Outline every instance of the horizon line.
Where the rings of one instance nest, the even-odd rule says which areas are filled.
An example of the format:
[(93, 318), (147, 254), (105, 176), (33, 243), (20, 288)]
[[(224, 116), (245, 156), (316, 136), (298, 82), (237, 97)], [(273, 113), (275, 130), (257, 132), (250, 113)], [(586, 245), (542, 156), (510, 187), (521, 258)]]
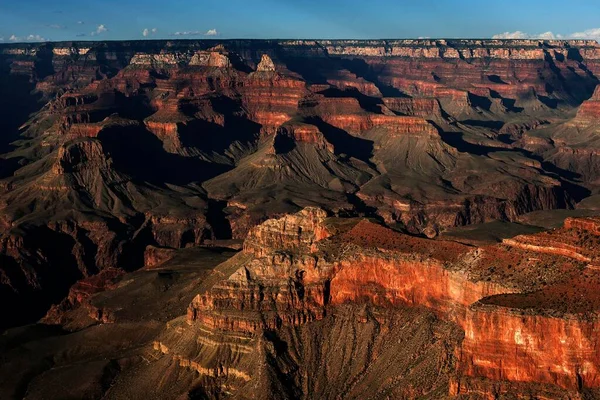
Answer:
[(488, 41), (515, 42), (559, 42), (563, 43), (576, 42), (591, 43), (600, 44), (600, 40), (585, 38), (554, 39), (532, 38), (479, 38), (475, 37), (471, 38), (466, 37), (462, 38), (441, 37), (395, 38), (376, 38), (368, 39), (346, 38), (244, 38), (182, 38), (179, 37), (175, 38), (167, 38), (147, 39), (143, 38), (137, 39), (107, 39), (103, 40), (83, 39), (63, 40), (31, 41), (22, 41), (18, 42), (6, 41), (0, 41), (0, 46), (11, 45), (35, 45), (48, 44), (71, 43), (98, 43), (121, 42), (153, 42), (176, 41), (205, 41), (209, 42), (230, 41), (341, 41), (355, 41), (359, 42), (378, 41), (394, 41), (398, 40), (407, 41)]

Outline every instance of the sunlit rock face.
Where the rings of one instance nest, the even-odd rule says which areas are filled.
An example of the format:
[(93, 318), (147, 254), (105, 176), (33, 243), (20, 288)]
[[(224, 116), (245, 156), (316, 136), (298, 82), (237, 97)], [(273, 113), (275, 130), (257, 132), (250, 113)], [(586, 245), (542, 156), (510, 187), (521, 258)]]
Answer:
[[(251, 231), (242, 252), (221, 267), (230, 276), (198, 295), (188, 307), (188, 328), (205, 342), (219, 332), (226, 335), (242, 334), (255, 335), (264, 330), (280, 332), (290, 326), (303, 326), (326, 320), (328, 313), (343, 307), (371, 306), (375, 309), (392, 311), (408, 307), (423, 307), (433, 311), (437, 317), (455, 324), (465, 336), (447, 356), (457, 358), (446, 393), (452, 396), (499, 392), (526, 393), (541, 389), (548, 393), (576, 393), (582, 390), (600, 387), (600, 355), (597, 336), (600, 299), (594, 288), (600, 281), (600, 268), (582, 263), (572, 254), (552, 250), (564, 246), (579, 247), (585, 244), (585, 255), (594, 260), (600, 251), (595, 219), (569, 219), (561, 229), (519, 238), (520, 243), (538, 243), (529, 247), (516, 246), (512, 243), (475, 247), (452, 242), (417, 238), (401, 234), (365, 220), (347, 221), (331, 218), (319, 209), (305, 209), (297, 214), (266, 222)], [(244, 372), (249, 380), (256, 379), (252, 371), (243, 369), (243, 362), (232, 361), (231, 367)], [(385, 327), (390, 316), (378, 310), (378, 322)], [(201, 367), (206, 348), (197, 353), (195, 359)]]
[(259, 63), (257, 66), (256, 70), (259, 72), (274, 72), (276, 69), (275, 65), (273, 61), (267, 54), (263, 54)]
[(597, 87), (592, 96), (587, 100), (582, 103), (577, 114), (576, 120), (582, 123), (586, 122), (589, 124), (594, 123), (592, 122), (600, 117), (600, 87)]

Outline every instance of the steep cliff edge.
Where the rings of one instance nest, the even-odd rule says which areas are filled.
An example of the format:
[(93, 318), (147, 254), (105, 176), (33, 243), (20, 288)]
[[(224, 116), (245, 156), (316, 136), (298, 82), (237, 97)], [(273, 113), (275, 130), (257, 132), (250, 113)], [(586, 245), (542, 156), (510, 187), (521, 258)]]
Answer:
[[(243, 252), (218, 268), (227, 278), (211, 287), (205, 286), (188, 307), (187, 323), (179, 321), (156, 343), (156, 349), (204, 375), (232, 382), (242, 390), (262, 375), (252, 368), (254, 354), (263, 357), (260, 349), (268, 339), (276, 348), (276, 368), (288, 368), (285, 381), (279, 381), (278, 385), (292, 385), (294, 396), (309, 396), (309, 392), (302, 392), (302, 380), (288, 363), (298, 363), (297, 344), (287, 333), (290, 326), (326, 326), (345, 308), (367, 307), (363, 322), (376, 321), (380, 329), (389, 329), (396, 313), (408, 306), (428, 308), (439, 318), (456, 324), (465, 334), (464, 339), (453, 344), (444, 357), (453, 359), (446, 395), (481, 395), (493, 398), (494, 393), (519, 392), (523, 395), (537, 390), (550, 398), (598, 388), (600, 375), (595, 366), (600, 364), (597, 339), (599, 298), (594, 289), (600, 281), (600, 272), (595, 266), (580, 263), (569, 254), (532, 247), (515, 247), (511, 243), (475, 248), (453, 242), (435, 241), (406, 236), (365, 220), (340, 220), (328, 218), (318, 209), (306, 209), (299, 214), (268, 222), (253, 230)], [(588, 222), (571, 219), (564, 228), (522, 240), (545, 242), (548, 248), (561, 248), (553, 242), (562, 242), (566, 246), (582, 245), (591, 252), (597, 252), (599, 242)], [(201, 349), (191, 348), (186, 343), (192, 340), (202, 343)], [(222, 372), (214, 372), (217, 365), (223, 366)], [(237, 347), (234, 353), (225, 350)]]

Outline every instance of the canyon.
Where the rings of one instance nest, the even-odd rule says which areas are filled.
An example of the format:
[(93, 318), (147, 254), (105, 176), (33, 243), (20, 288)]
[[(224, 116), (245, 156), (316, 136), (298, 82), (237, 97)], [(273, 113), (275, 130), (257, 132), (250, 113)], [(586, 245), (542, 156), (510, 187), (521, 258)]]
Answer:
[(599, 296), (600, 278), (600, 135), (600, 44), (583, 40), (166, 40), (0, 44), (0, 299), (11, 306), (1, 311), (0, 398), (352, 398), (577, 399), (600, 398)]

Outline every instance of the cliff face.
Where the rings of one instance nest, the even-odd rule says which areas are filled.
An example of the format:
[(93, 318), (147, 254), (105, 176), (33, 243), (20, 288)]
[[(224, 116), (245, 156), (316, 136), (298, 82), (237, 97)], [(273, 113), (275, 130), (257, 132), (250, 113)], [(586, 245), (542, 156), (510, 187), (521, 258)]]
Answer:
[[(260, 222), (316, 205), (337, 216), (371, 216), (411, 233), (433, 237), (449, 227), (497, 220), (513, 221), (526, 212), (571, 207), (595, 189), (600, 171), (593, 118), (600, 50), (596, 42), (576, 41), (420, 40), (355, 41), (303, 40), (267, 41), (204, 41), (80, 42), (0, 45), (0, 108), (3, 112), (0, 143), (0, 255), (4, 261), (2, 291), (9, 299), (32, 298), (41, 307), (4, 320), (29, 321), (66, 296), (70, 285), (110, 267), (131, 270), (143, 267), (147, 246), (170, 250), (198, 245), (213, 239), (242, 239)], [(60, 243), (55, 249), (44, 244), (53, 241)]]
[[(465, 327), (465, 337), (460, 350), (459, 369), (467, 376), (488, 378), (495, 381), (538, 382), (556, 385), (576, 392), (586, 388), (593, 388), (600, 386), (598, 366), (598, 339), (596, 333), (598, 329), (598, 322), (564, 318), (551, 318), (535, 315), (521, 315), (506, 310), (494, 308), (486, 310), (482, 305), (468, 312)], [(459, 385), (452, 394), (459, 394), (464, 391)]]
[[(329, 326), (331, 317), (346, 307), (370, 310), (354, 316), (367, 325), (372, 318), (387, 335), (394, 313), (407, 307), (425, 307), (464, 332), (464, 340), (452, 345), (445, 357), (454, 360), (447, 388), (447, 395), (484, 395), (492, 398), (499, 393), (545, 393), (551, 398), (600, 387), (600, 354), (597, 337), (600, 297), (593, 291), (600, 279), (598, 268), (580, 264), (569, 255), (548, 252), (534, 247), (519, 250), (502, 244), (476, 248), (452, 242), (436, 241), (406, 236), (365, 220), (324, 219), (319, 209), (306, 209), (298, 214), (267, 222), (253, 230), (243, 252), (217, 268), (226, 278), (212, 287), (204, 286), (188, 307), (187, 326), (180, 325), (186, 336), (204, 344), (195, 352), (185, 345), (186, 340), (167, 332), (158, 342), (168, 356), (181, 357), (177, 349), (187, 348), (184, 358), (195, 365), (197, 371), (211, 371), (216, 362), (226, 365), (222, 378), (232, 382), (254, 382), (258, 377), (246, 363), (260, 353), (254, 338), (269, 331), (269, 340), (282, 346), (277, 357), (285, 364), (288, 357), (296, 360), (297, 342), (286, 333), (289, 326)], [(564, 228), (532, 236), (529, 241), (545, 242), (548, 247), (559, 241), (565, 246), (585, 245), (591, 251), (597, 251), (598, 239), (586, 220), (571, 219)], [(247, 338), (247, 348), (236, 356), (222, 353), (238, 335)], [(317, 352), (325, 344), (317, 342), (311, 350)], [(295, 373), (288, 370), (290, 382), (295, 382)], [(311, 234), (302, 235), (309, 226)]]
[(580, 107), (577, 115), (577, 119), (583, 122), (588, 121), (590, 122), (596, 119), (600, 116), (600, 87), (597, 87), (592, 96), (588, 100), (584, 101)]

